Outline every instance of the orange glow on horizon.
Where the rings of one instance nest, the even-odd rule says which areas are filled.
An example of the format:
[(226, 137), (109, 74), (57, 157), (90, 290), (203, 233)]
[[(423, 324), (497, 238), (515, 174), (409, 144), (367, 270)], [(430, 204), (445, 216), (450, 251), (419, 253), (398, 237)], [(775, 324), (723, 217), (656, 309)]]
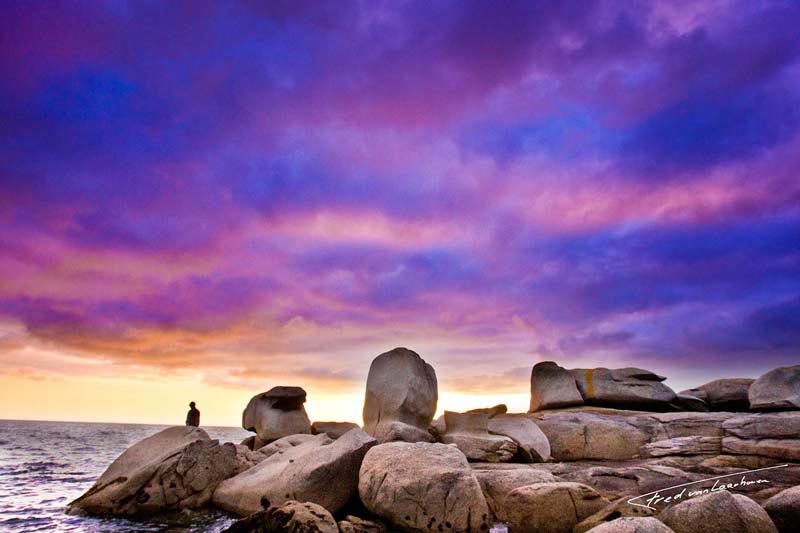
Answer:
[[(201, 424), (207, 426), (239, 426), (242, 411), (251, 397), (261, 391), (212, 386), (204, 383), (190, 380), (143, 381), (125, 378), (101, 378), (85, 377), (65, 379), (35, 379), (27, 377), (1, 376), (0, 381), (0, 419), (157, 424), (175, 425), (182, 424), (190, 401), (195, 401), (202, 413)], [(308, 400), (305, 406), (311, 421), (347, 421), (362, 424), (361, 413), (363, 405), (363, 384), (348, 391), (337, 390), (331, 391), (318, 386), (304, 387), (308, 393)], [(530, 398), (527, 394), (481, 393), (477, 394), (440, 390), (436, 416), (440, 416), (445, 410), (459, 411), (505, 403), (511, 412), (525, 412)]]

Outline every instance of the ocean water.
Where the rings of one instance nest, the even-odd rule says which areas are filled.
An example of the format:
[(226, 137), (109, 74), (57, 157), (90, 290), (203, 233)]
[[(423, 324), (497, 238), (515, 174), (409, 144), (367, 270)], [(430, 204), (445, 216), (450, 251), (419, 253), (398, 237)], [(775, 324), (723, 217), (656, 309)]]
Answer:
[[(233, 520), (219, 512), (207, 511), (187, 513), (145, 521), (70, 516), (63, 513), (66, 505), (86, 491), (114, 459), (132, 444), (167, 427), (153, 425), (22, 421), (0, 421), (0, 532), (138, 532), (147, 531), (170, 532), (217, 532), (228, 526)], [(212, 438), (238, 443), (250, 434), (240, 428), (203, 427)]]

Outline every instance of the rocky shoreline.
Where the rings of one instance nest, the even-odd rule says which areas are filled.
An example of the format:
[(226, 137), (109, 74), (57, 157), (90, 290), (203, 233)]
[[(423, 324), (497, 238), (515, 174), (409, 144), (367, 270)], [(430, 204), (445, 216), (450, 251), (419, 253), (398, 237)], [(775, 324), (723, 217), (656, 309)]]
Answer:
[(239, 444), (214, 441), (201, 429), (185, 426), (170, 427), (133, 445), (112, 463), (90, 490), (70, 504), (68, 512), (107, 516), (143, 517), (159, 513), (214, 507), (241, 518), (229, 532), (291, 531), (296, 532), (460, 531), (561, 532), (788, 532), (800, 529), (800, 366), (774, 369), (757, 379), (723, 379), (676, 393), (663, 383), (665, 378), (643, 369), (565, 369), (550, 361), (534, 365), (531, 375), (531, 410), (513, 415), (502, 405), (460, 413), (447, 411), (437, 420), (438, 385), (434, 369), (412, 350), (397, 348), (378, 356), (371, 365), (366, 386), (363, 428), (347, 422), (311, 422), (303, 407), (307, 395), (301, 387), (277, 387), (253, 397), (243, 412), (242, 426), (255, 434)]

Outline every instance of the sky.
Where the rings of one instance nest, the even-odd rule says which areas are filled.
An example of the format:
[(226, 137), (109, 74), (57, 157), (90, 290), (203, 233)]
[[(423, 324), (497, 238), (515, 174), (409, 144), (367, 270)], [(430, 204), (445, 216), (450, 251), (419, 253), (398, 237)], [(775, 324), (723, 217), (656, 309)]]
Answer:
[(434, 366), (439, 380), (439, 412), (505, 403), (518, 412), (528, 408), (530, 367), (547, 359), (569, 368), (637, 366), (665, 375), (675, 391), (722, 377), (756, 377), (769, 368), (800, 363), (800, 3), (791, 1), (584, 1), (292, 2), (11, 1), (0, 4), (0, 418), (182, 423), (188, 401), (196, 400), (205, 424), (237, 425), (248, 398), (275, 385), (299, 385), (308, 391), (307, 411), (313, 420), (360, 420), (366, 374), (374, 356), (400, 345), (413, 349)]

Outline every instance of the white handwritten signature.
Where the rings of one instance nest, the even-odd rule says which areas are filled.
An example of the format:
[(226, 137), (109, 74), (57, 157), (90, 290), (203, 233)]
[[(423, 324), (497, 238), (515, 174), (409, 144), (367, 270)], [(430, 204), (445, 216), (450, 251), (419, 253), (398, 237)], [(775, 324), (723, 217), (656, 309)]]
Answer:
[[(790, 466), (786, 464), (768, 467), (723, 475), (664, 488), (631, 498), (627, 500), (629, 504), (655, 510), (654, 504), (667, 504), (697, 496), (723, 490), (728, 490), (756, 484), (768, 484), (769, 480), (761, 479), (747, 480), (746, 474)], [(687, 490), (691, 486), (709, 481), (714, 481), (713, 487), (695, 490)], [(741, 476), (740, 480), (734, 483), (720, 483), (720, 479), (734, 476)], [(684, 488), (680, 492), (667, 496), (661, 496), (662, 492), (666, 493), (670, 490)], [(635, 500), (646, 498), (643, 503), (634, 503)]]

